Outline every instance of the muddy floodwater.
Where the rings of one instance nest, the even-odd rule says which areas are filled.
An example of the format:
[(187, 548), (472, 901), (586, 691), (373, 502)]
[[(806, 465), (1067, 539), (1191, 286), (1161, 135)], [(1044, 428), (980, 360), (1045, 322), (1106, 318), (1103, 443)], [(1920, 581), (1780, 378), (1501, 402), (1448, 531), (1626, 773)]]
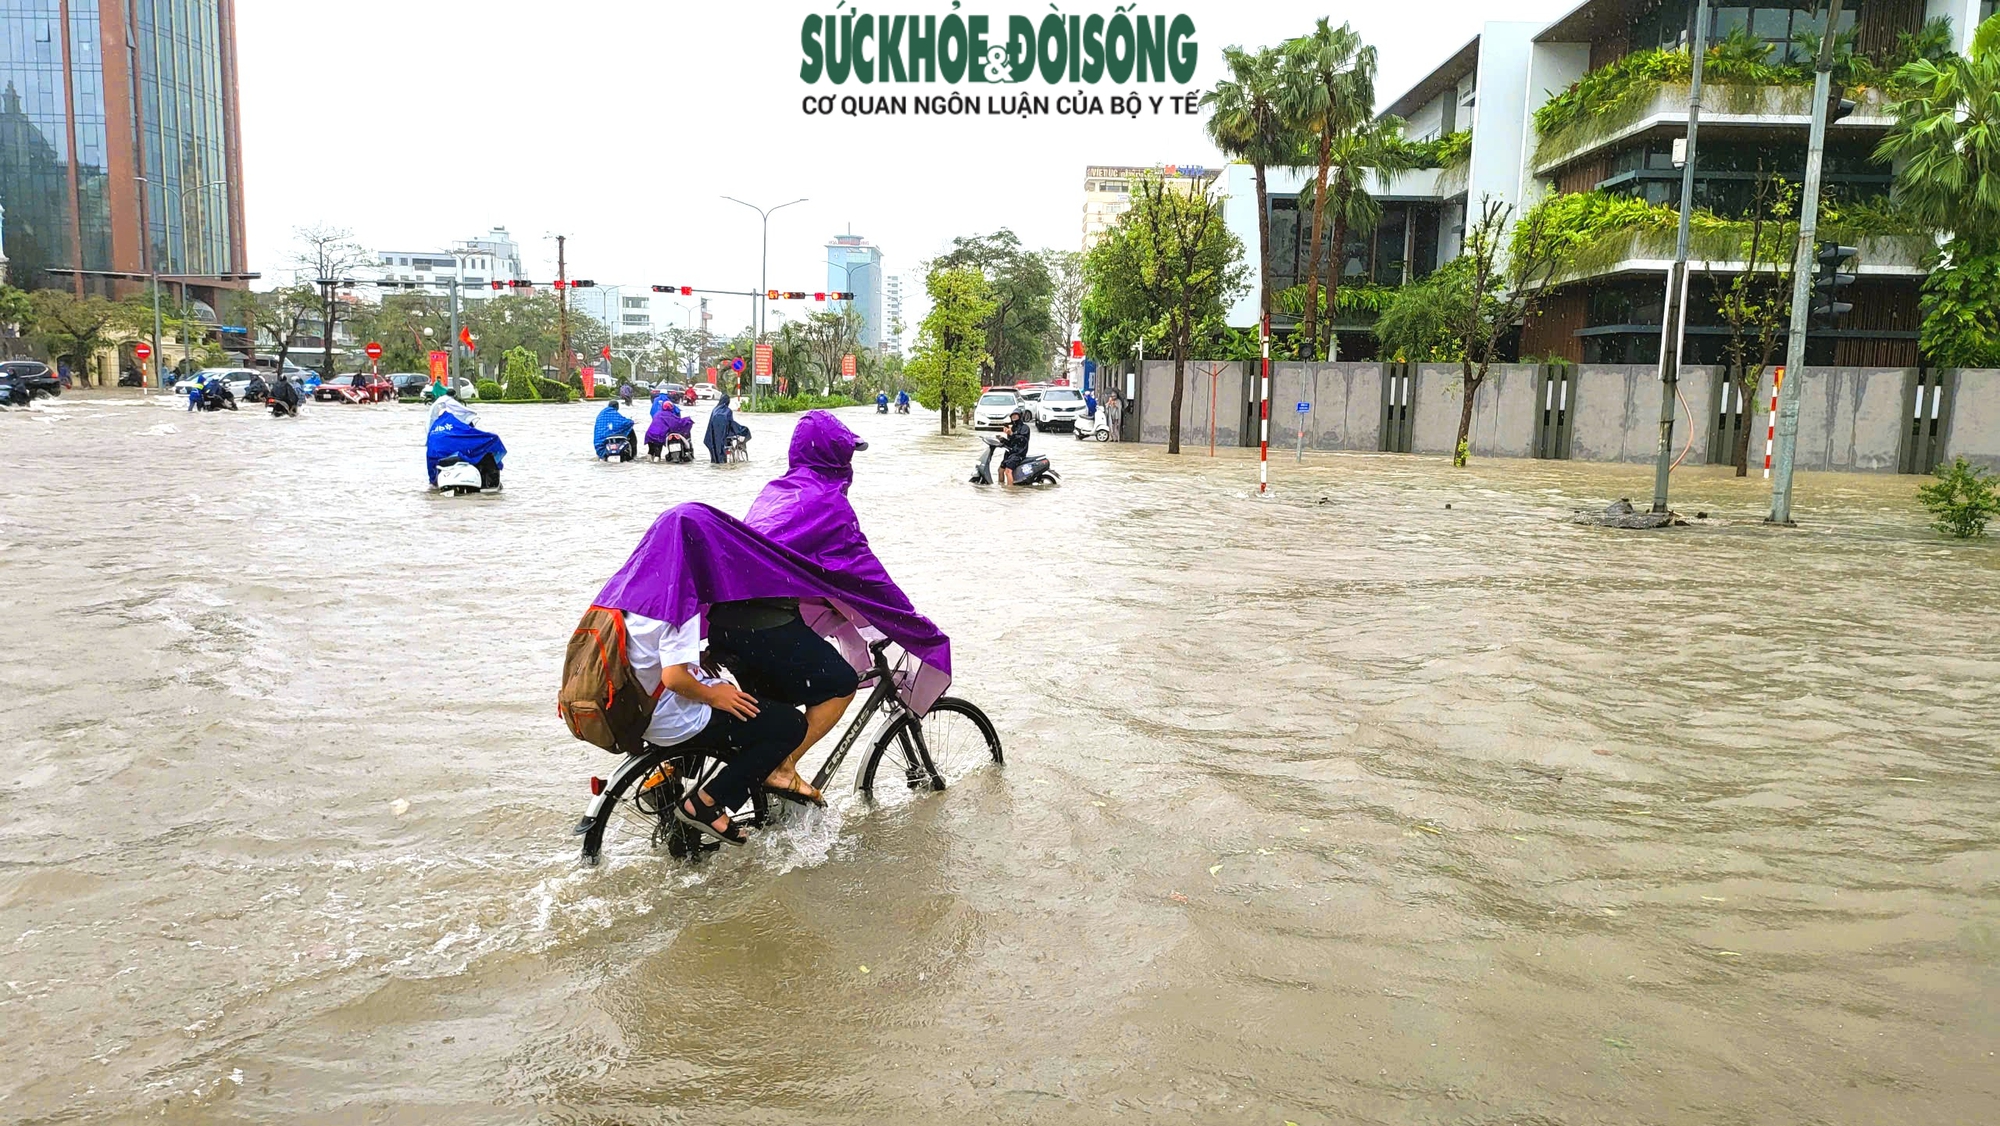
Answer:
[(1711, 518), (1668, 533), (1613, 532), (1562, 523), (1570, 509), (1650, 494), (1649, 468), (1487, 460), (1459, 473), (1428, 457), (1274, 455), (1272, 496), (1255, 496), (1255, 458), (1036, 438), (1066, 477), (1058, 490), (1004, 494), (967, 485), (973, 440), (936, 436), (934, 417), (843, 413), (865, 438), (853, 498), (881, 559), (954, 641), (956, 686), (998, 722), (1009, 762), (914, 802), (866, 802), (843, 770), (826, 812), (791, 816), (748, 848), (691, 868), (629, 836), (584, 870), (570, 830), (610, 757), (569, 737), (553, 710), (563, 646), (579, 614), (659, 510), (695, 498), (738, 514), (782, 464), (787, 421), (752, 416), (754, 461), (725, 468), (594, 462), (588, 406), (486, 408), (510, 449), (503, 495), (449, 499), (423, 489), (420, 408), (311, 406), (300, 420), (186, 414), (171, 402), (69, 396), (0, 418), (0, 1122), (355, 1123), (1978, 1123), (2000, 1113), (2000, 550), (1930, 533), (1908, 477), (1804, 475), (1794, 532), (1761, 526), (1769, 490), (1707, 467), (1676, 473), (1676, 508)]

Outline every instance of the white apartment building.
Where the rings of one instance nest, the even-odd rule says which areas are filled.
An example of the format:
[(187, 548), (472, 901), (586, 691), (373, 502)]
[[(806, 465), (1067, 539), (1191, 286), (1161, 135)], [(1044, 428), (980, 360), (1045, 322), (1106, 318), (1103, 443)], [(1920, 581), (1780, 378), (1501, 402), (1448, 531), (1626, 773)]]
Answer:
[(525, 278), (519, 248), (506, 228), (494, 227), (484, 236), (460, 241), (443, 250), (379, 250), (368, 268), (356, 274), (375, 280), (415, 283), (417, 291), (442, 296), (448, 295), (448, 283), (456, 279), (464, 285), (462, 300), (480, 301), (496, 292), (489, 287), (491, 282)]
[(572, 311), (590, 317), (607, 326), (614, 336), (650, 334), (669, 325), (667, 321), (655, 326), (653, 311), (653, 294), (649, 286), (608, 285), (601, 283), (589, 288), (570, 289), (569, 306)]
[(1120, 166), (1087, 166), (1085, 171), (1081, 249), (1087, 252), (1130, 206), (1131, 180), (1143, 174), (1158, 174), (1170, 183), (1182, 181), (1184, 190), (1197, 183), (1205, 186), (1216, 178), (1217, 171), (1200, 166), (1168, 164), (1150, 167)]
[(903, 316), (903, 278), (897, 274), (886, 278), (884, 305), (886, 317), (881, 347), (887, 353), (900, 355), (902, 351), (901, 329), (904, 325)]

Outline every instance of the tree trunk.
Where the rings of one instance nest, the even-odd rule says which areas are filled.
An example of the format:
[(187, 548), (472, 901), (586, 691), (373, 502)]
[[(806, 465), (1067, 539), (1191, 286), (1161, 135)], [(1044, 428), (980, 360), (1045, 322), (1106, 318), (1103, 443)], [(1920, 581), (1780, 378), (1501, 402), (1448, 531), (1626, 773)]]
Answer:
[(1167, 452), (1171, 455), (1177, 455), (1180, 451), (1181, 425), (1184, 394), (1186, 347), (1177, 342), (1174, 352), (1174, 380), (1171, 401), (1171, 414)]
[(1461, 415), (1452, 454), (1454, 467), (1459, 467), (1463, 465), (1458, 459), (1458, 449), (1467, 448), (1467, 460), (1469, 463), (1469, 435), (1473, 417), (1477, 392), (1485, 376), (1485, 365), (1481, 363), (1481, 370), (1476, 376), (1472, 370), (1471, 364), (1469, 360), (1462, 362), (1464, 388)]
[(1272, 306), (1271, 281), (1271, 242), (1266, 175), (1266, 167), (1261, 163), (1254, 165), (1255, 185), (1257, 199), (1261, 301), (1260, 309), (1263, 320), (1268, 321)]
[(1319, 278), (1322, 250), (1327, 175), (1330, 163), (1330, 138), (1322, 136), (1315, 185), (1315, 192), (1302, 331), (1307, 341), (1306, 353), (1298, 358), (1309, 360), (1316, 359), (1316, 343)]
[(1748, 382), (1746, 386), (1742, 380), (1735, 380), (1743, 388), (1744, 410), (1744, 423), (1737, 434), (1732, 455), (1732, 463), (1737, 477), (1747, 477), (1748, 454), (1753, 427), (1751, 423), (1756, 416), (1753, 403), (1758, 387), (1757, 382)]
[[(1344, 269), (1344, 245), (1348, 230), (1347, 207), (1352, 188), (1343, 175), (1337, 194), (1337, 209), (1335, 213), (1330, 254), (1331, 260), (1326, 286), (1327, 336), (1330, 345), (1336, 338), (1335, 329), (1337, 292)], [(1321, 355), (1330, 360), (1337, 359), (1337, 347), (1321, 348)]]

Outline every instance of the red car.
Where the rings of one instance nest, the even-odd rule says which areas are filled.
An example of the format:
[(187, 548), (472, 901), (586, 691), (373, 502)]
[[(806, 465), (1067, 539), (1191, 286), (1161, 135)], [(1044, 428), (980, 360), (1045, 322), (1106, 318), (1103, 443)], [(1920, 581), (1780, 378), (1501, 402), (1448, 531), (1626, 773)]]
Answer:
[(392, 401), (396, 398), (395, 388), (386, 377), (369, 373), (351, 373), (337, 376), (332, 380), (323, 382), (314, 393), (314, 401), (329, 402), (366, 403)]

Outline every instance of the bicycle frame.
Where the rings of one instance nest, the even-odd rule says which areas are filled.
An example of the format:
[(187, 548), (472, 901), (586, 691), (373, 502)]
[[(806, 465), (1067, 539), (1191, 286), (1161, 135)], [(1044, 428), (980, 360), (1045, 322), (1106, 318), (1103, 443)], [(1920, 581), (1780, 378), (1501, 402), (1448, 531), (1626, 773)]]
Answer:
[(812, 784), (814, 789), (823, 792), (833, 776), (873, 721), (877, 713), (885, 708), (899, 709), (903, 706), (897, 697), (894, 678), (883, 654), (886, 643), (878, 643), (870, 647), (875, 661), (875, 670), (870, 674), (875, 683), (875, 687), (842, 737), (815, 775)]

